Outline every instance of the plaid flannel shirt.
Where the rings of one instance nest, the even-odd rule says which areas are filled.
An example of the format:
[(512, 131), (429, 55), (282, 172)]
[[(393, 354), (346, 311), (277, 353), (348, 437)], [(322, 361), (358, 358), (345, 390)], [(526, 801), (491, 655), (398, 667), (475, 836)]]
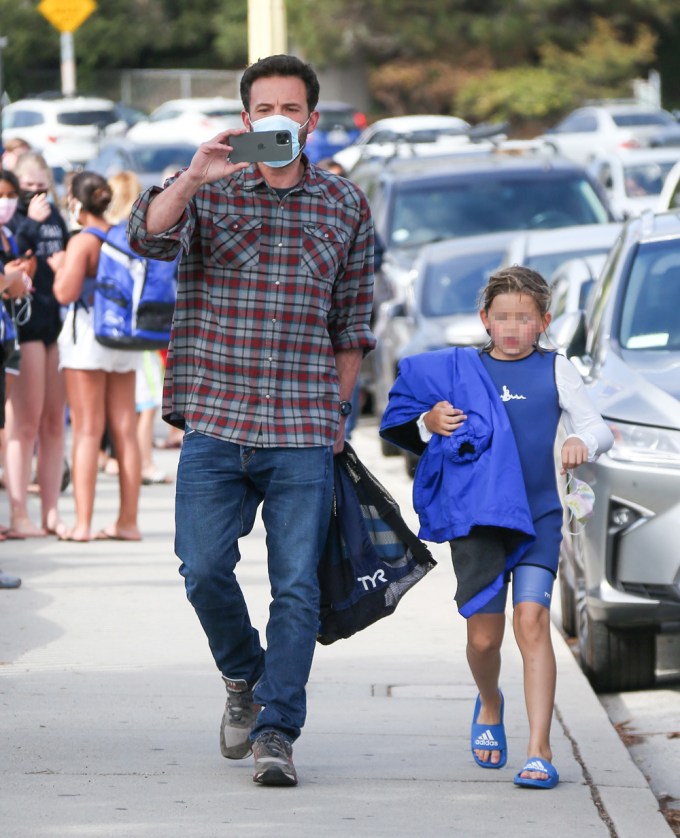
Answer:
[(198, 190), (175, 227), (158, 235), (149, 235), (145, 227), (146, 210), (160, 189), (154, 186), (139, 197), (130, 216), (128, 234), (133, 250), (149, 258), (171, 260), (183, 248), (178, 275), (178, 292), (164, 383), (163, 416), (169, 423), (240, 444), (262, 447), (302, 447), (334, 444), (338, 432), (339, 386), (334, 354), (341, 350), (369, 351), (376, 343), (369, 326), (373, 292), (373, 224), (365, 195), (353, 184), (308, 164), (305, 157), (305, 175), (281, 200), (254, 166)]

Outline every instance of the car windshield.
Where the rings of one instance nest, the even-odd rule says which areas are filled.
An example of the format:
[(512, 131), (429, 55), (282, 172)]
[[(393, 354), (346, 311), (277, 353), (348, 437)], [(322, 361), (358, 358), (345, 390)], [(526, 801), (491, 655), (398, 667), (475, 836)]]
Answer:
[(147, 173), (160, 172), (175, 165), (177, 169), (189, 166), (196, 149), (187, 145), (156, 147), (140, 147), (131, 151), (131, 156), (135, 163), (135, 167), (138, 172)]
[(581, 176), (554, 178), (542, 171), (538, 177), (503, 178), (495, 179), (481, 178), (438, 185), (427, 183), (410, 184), (397, 192), (387, 234), (392, 244), (406, 247), (449, 238), (510, 230), (552, 228), (585, 224), (609, 222), (607, 211), (589, 181)]
[(637, 197), (660, 194), (666, 177), (677, 160), (664, 162), (628, 165), (624, 167), (624, 178), (626, 195), (630, 197)]
[(486, 251), (478, 253), (472, 253), (443, 262), (427, 265), (421, 293), (423, 315), (429, 317), (441, 317), (474, 312), (478, 310), (477, 302), (480, 291), (486, 284), (491, 274), (499, 265), (503, 255), (503, 251)]
[(678, 239), (667, 241), (647, 243), (640, 246), (628, 277), (619, 325), (619, 340), (622, 348), (632, 350), (680, 350), (680, 251)]
[(57, 123), (72, 126), (94, 126), (98, 125), (105, 126), (109, 125), (117, 121), (117, 115), (113, 109), (103, 109), (99, 110), (88, 110), (61, 112), (57, 117)]
[(546, 253), (527, 256), (524, 260), (524, 264), (536, 271), (545, 277), (550, 277), (558, 268), (562, 264), (568, 260), (577, 257), (587, 257), (594, 256), (609, 252), (610, 245), (595, 248)]
[(656, 111), (644, 112), (632, 111), (612, 114), (612, 118), (615, 124), (619, 127), (633, 127), (650, 125), (657, 126), (673, 125), (677, 124), (674, 118), (669, 114), (663, 111)]

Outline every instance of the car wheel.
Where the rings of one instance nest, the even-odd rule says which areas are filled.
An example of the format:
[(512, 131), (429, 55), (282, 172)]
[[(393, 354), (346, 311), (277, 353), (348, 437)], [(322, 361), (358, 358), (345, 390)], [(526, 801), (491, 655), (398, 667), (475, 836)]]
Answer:
[(565, 634), (569, 637), (575, 637), (577, 633), (576, 606), (576, 599), (574, 591), (567, 579), (562, 564), (558, 575), (559, 579), (562, 627)]
[(632, 629), (622, 629), (609, 627), (605, 623), (594, 620), (584, 608), (579, 616), (579, 646), (582, 668), (596, 692), (613, 692), (648, 689), (654, 685), (656, 650), (655, 635), (652, 630), (639, 627)]
[(384, 457), (393, 457), (402, 455), (402, 450), (398, 447), (384, 439), (381, 438), (380, 441), (381, 451)]

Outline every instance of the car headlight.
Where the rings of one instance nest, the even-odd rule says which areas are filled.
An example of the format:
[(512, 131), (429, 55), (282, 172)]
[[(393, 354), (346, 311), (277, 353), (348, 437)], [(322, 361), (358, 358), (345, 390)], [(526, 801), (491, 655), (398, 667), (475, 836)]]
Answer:
[(607, 455), (612, 459), (617, 461), (671, 468), (680, 468), (680, 432), (661, 428), (631, 424), (626, 424), (609, 421), (608, 424), (614, 436), (614, 443)]

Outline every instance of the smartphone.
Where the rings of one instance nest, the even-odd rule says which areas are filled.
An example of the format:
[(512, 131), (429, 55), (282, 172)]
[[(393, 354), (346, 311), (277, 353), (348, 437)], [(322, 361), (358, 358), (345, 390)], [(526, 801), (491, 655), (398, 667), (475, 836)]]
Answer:
[(229, 156), (232, 163), (248, 162), (285, 161), (292, 160), (292, 138), (289, 130), (274, 130), (270, 131), (251, 132), (228, 137), (228, 142), (233, 149)]

